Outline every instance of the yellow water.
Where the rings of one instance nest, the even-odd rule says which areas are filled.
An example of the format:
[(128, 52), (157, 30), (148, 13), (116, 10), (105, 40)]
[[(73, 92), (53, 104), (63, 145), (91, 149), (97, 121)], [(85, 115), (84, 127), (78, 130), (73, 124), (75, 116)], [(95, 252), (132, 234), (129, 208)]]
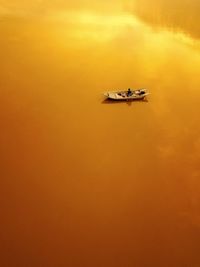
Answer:
[[(0, 110), (1, 184), (0, 191), (1, 211), (1, 249), (1, 267), (191, 267), (200, 267), (199, 249), (200, 231), (200, 126), (199, 122), (200, 102), (199, 84), (200, 54), (199, 1), (162, 0), (108, 1), (78, 1), (74, 4), (66, 1), (29, 1), (7, 1), (0, 0)], [(118, 103), (104, 101), (103, 92), (109, 90), (123, 89), (129, 87), (134, 88), (147, 87), (151, 94), (146, 101)]]

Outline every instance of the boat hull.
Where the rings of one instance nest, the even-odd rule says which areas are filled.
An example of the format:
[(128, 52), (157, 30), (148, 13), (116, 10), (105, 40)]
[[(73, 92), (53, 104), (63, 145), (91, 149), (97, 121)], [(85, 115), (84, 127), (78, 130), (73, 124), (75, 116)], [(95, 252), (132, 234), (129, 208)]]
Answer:
[(104, 97), (105, 96), (109, 99), (119, 101), (136, 100), (142, 100), (149, 94), (146, 89), (141, 89), (137, 90), (133, 90), (129, 93), (126, 91), (111, 91), (104, 93)]

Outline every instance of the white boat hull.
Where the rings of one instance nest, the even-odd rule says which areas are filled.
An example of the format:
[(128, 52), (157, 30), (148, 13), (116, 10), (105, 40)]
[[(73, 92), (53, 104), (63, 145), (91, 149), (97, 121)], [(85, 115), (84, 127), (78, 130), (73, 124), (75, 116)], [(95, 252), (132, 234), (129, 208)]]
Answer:
[(111, 91), (104, 93), (104, 97), (105, 95), (108, 99), (117, 100), (141, 100), (145, 98), (149, 94), (147, 90), (148, 89), (139, 89), (137, 90), (131, 90), (128, 94), (128, 91)]

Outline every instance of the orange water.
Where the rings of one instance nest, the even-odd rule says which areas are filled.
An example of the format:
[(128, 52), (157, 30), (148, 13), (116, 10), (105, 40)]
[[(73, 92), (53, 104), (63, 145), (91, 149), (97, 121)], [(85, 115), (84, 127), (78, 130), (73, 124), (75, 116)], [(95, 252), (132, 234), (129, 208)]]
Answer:
[[(191, 267), (200, 267), (199, 249), (200, 235), (200, 133), (199, 115), (200, 108), (199, 77), (200, 61), (200, 33), (198, 17), (199, 7), (198, 1), (151, 1), (151, 6), (147, 0), (136, 1), (117, 2), (80, 1), (76, 4), (52, 1), (51, 5), (44, 1), (33, 4), (20, 1), (10, 1), (10, 6), (4, 1), (0, 1), (0, 54), (1, 58), (0, 101), (0, 109), (1, 185), (0, 189), (1, 211), (1, 267)], [(145, 87), (152, 93), (146, 101), (118, 103), (104, 101), (103, 92), (109, 90)]]

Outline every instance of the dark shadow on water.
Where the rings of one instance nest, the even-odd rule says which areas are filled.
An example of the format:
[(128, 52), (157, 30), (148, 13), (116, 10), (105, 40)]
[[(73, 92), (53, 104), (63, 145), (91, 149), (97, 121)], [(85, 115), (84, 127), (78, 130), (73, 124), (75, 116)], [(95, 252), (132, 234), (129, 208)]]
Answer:
[(100, 103), (105, 104), (119, 104), (117, 105), (121, 104), (125, 104), (129, 106), (135, 105), (133, 104), (135, 103), (148, 103), (148, 99), (138, 100), (124, 100), (126, 101), (122, 100), (117, 100), (105, 99)]

